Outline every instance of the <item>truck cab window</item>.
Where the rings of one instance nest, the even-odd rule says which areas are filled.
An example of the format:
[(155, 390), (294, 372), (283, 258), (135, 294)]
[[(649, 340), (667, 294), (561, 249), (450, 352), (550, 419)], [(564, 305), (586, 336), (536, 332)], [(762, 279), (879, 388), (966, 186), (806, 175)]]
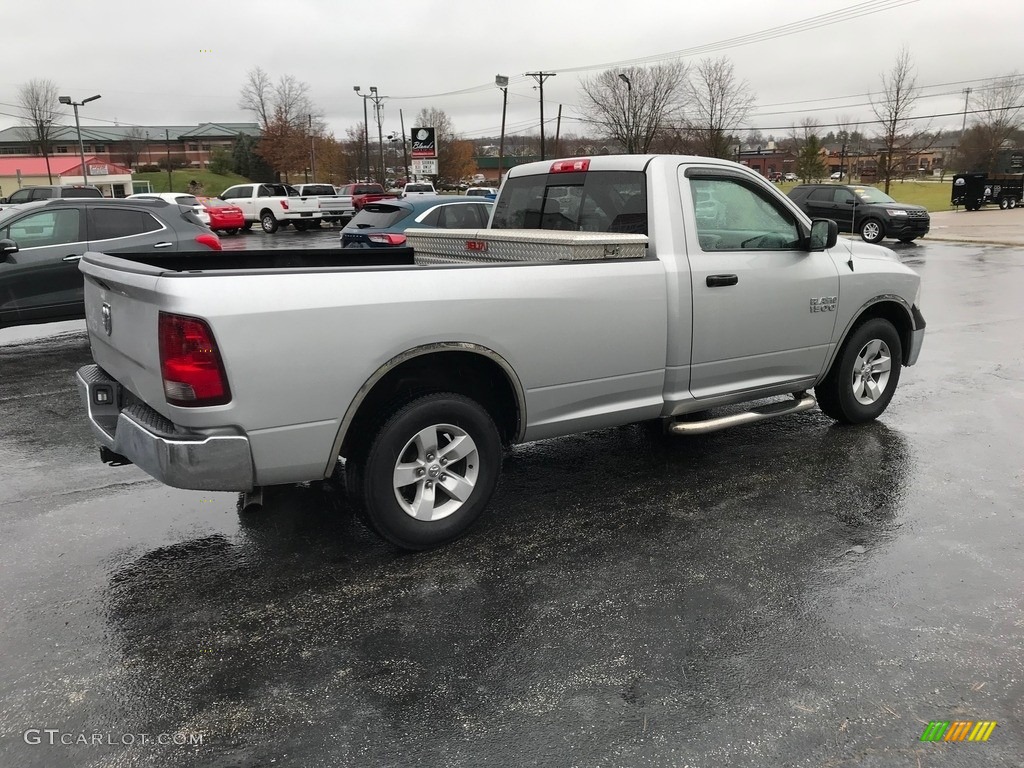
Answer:
[(496, 229), (513, 228), (599, 232), (622, 232), (647, 234), (646, 176), (641, 171), (588, 171), (568, 173), (554, 173), (542, 176), (509, 177), (506, 181), (494, 212), (491, 227)]
[(796, 221), (788, 212), (777, 206), (759, 189), (738, 179), (724, 177), (690, 178), (694, 214), (699, 242), (703, 251), (752, 249), (761, 250), (790, 250), (799, 247), (801, 240), (800, 231)]

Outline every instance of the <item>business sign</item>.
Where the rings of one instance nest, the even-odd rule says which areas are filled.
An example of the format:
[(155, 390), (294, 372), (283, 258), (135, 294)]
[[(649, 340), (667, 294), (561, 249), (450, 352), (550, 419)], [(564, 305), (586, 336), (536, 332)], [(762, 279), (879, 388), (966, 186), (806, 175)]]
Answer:
[(104, 176), (109, 175), (109, 169), (107, 165), (89, 165), (88, 168), (89, 175), (96, 176)]
[(411, 129), (411, 156), (413, 159), (420, 158), (437, 158), (437, 148), (435, 128), (431, 127), (420, 127)]
[(438, 161), (435, 159), (412, 159), (412, 172), (415, 176), (438, 175)]

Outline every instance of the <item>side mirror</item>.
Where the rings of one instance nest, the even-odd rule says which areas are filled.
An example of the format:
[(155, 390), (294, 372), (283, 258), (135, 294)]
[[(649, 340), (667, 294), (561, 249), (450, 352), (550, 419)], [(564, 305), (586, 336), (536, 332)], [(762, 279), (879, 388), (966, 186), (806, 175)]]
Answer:
[(812, 222), (809, 240), (809, 251), (816, 251), (830, 249), (836, 245), (838, 238), (838, 225), (836, 221), (829, 219), (814, 219)]
[(0, 261), (6, 261), (9, 256), (19, 251), (19, 246), (14, 240), (8, 239), (0, 239)]
[(856, 200), (852, 198), (849, 198), (845, 200), (846, 204), (851, 206), (855, 205), (856, 201)]

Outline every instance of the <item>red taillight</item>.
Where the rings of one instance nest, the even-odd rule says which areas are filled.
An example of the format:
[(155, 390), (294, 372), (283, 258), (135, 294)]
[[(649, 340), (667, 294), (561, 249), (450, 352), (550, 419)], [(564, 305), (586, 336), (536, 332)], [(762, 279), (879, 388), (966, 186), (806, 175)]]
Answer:
[(405, 244), (407, 239), (404, 234), (372, 234), (368, 236), (368, 240), (372, 242), (393, 246), (400, 246)]
[(208, 233), (204, 234), (201, 234), (195, 237), (195, 241), (199, 244), (218, 251), (222, 250), (222, 245), (218, 237), (213, 234)]
[(207, 323), (201, 319), (161, 312), (159, 316), (159, 351), (165, 396), (169, 404), (191, 407), (221, 405), (231, 401), (231, 396), (226, 375), (212, 332)]
[(573, 172), (584, 172), (589, 169), (590, 159), (575, 159), (569, 160), (556, 161), (551, 165), (550, 173)]

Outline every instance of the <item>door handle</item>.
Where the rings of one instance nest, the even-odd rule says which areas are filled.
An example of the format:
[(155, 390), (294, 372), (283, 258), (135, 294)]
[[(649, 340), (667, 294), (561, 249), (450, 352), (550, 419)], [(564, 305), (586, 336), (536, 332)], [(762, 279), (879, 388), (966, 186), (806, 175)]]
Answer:
[(66, 256), (62, 258), (62, 261), (67, 262), (79, 261), (82, 258), (81, 255), (76, 254), (72, 254)]
[(709, 287), (718, 287), (736, 285), (738, 282), (738, 276), (734, 274), (722, 274), (718, 275), (710, 275), (706, 277), (706, 285)]
[(170, 247), (174, 244), (170, 242), (161, 242), (156, 244), (152, 247), (157, 248), (165, 248)]

